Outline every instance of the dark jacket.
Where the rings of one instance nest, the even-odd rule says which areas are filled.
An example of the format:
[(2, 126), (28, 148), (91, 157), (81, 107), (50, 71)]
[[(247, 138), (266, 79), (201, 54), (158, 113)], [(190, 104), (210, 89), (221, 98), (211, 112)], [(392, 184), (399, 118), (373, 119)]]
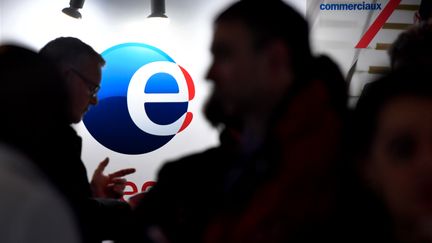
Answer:
[(126, 232), (130, 214), (130, 208), (127, 203), (119, 200), (111, 199), (97, 199), (92, 197), (92, 193), (87, 175), (86, 169), (81, 159), (81, 153), (82, 139), (77, 134), (75, 130), (69, 126), (64, 126), (63, 128), (55, 130), (61, 131), (51, 137), (41, 138), (36, 145), (27, 148), (33, 160), (40, 169), (46, 174), (48, 178), (69, 203), (77, 218), (83, 234), (83, 238), (85, 243), (101, 242), (102, 240), (113, 239), (117, 239)]

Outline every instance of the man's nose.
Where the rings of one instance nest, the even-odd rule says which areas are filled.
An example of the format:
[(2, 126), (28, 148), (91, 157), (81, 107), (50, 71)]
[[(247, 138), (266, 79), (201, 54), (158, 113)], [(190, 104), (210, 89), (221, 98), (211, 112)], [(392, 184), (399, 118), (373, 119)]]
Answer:
[(211, 82), (213, 82), (215, 74), (215, 70), (214, 66), (215, 66), (213, 62), (209, 67), (205, 77), (206, 79), (207, 80)]

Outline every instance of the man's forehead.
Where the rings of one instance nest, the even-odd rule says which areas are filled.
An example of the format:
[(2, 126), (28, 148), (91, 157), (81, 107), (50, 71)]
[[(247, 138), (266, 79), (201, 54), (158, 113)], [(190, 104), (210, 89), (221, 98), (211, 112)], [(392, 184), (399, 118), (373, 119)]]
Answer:
[(212, 48), (215, 47), (227, 45), (231, 45), (237, 43), (243, 43), (245, 44), (252, 41), (252, 34), (248, 27), (244, 23), (240, 21), (224, 21), (222, 22), (216, 23), (213, 37)]
[(229, 34), (236, 33), (245, 35), (249, 35), (251, 34), (250, 30), (246, 24), (241, 20), (237, 20), (230, 20), (220, 21), (215, 23), (215, 35), (218, 34), (222, 35), (225, 34)]

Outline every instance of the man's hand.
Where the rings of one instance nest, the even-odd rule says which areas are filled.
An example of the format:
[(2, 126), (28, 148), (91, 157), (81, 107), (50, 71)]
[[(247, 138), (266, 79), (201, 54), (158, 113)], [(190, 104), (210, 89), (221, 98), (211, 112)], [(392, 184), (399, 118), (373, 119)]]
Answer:
[(136, 172), (134, 168), (129, 168), (120, 170), (110, 174), (106, 175), (103, 173), (105, 169), (109, 162), (109, 158), (106, 158), (99, 164), (94, 173), (91, 181), (91, 185), (94, 197), (105, 198), (111, 198), (118, 199), (122, 197), (124, 193), (125, 186), (127, 181), (122, 177)]

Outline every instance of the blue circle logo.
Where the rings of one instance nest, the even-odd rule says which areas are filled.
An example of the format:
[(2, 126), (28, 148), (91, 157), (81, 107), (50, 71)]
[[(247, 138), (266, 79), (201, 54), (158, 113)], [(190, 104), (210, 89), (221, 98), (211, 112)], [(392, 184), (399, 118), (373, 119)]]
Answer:
[(195, 91), (193, 82), (188, 72), (164, 52), (152, 46), (140, 43), (125, 43), (110, 48), (102, 53), (103, 58), (107, 61), (102, 71), (102, 87), (98, 94), (99, 104), (90, 108), (85, 115), (83, 121), (90, 134), (100, 143), (111, 150), (125, 154), (144, 154), (155, 150), (166, 144), (177, 134), (189, 125), (193, 116), (188, 110), (189, 101), (193, 99)]

